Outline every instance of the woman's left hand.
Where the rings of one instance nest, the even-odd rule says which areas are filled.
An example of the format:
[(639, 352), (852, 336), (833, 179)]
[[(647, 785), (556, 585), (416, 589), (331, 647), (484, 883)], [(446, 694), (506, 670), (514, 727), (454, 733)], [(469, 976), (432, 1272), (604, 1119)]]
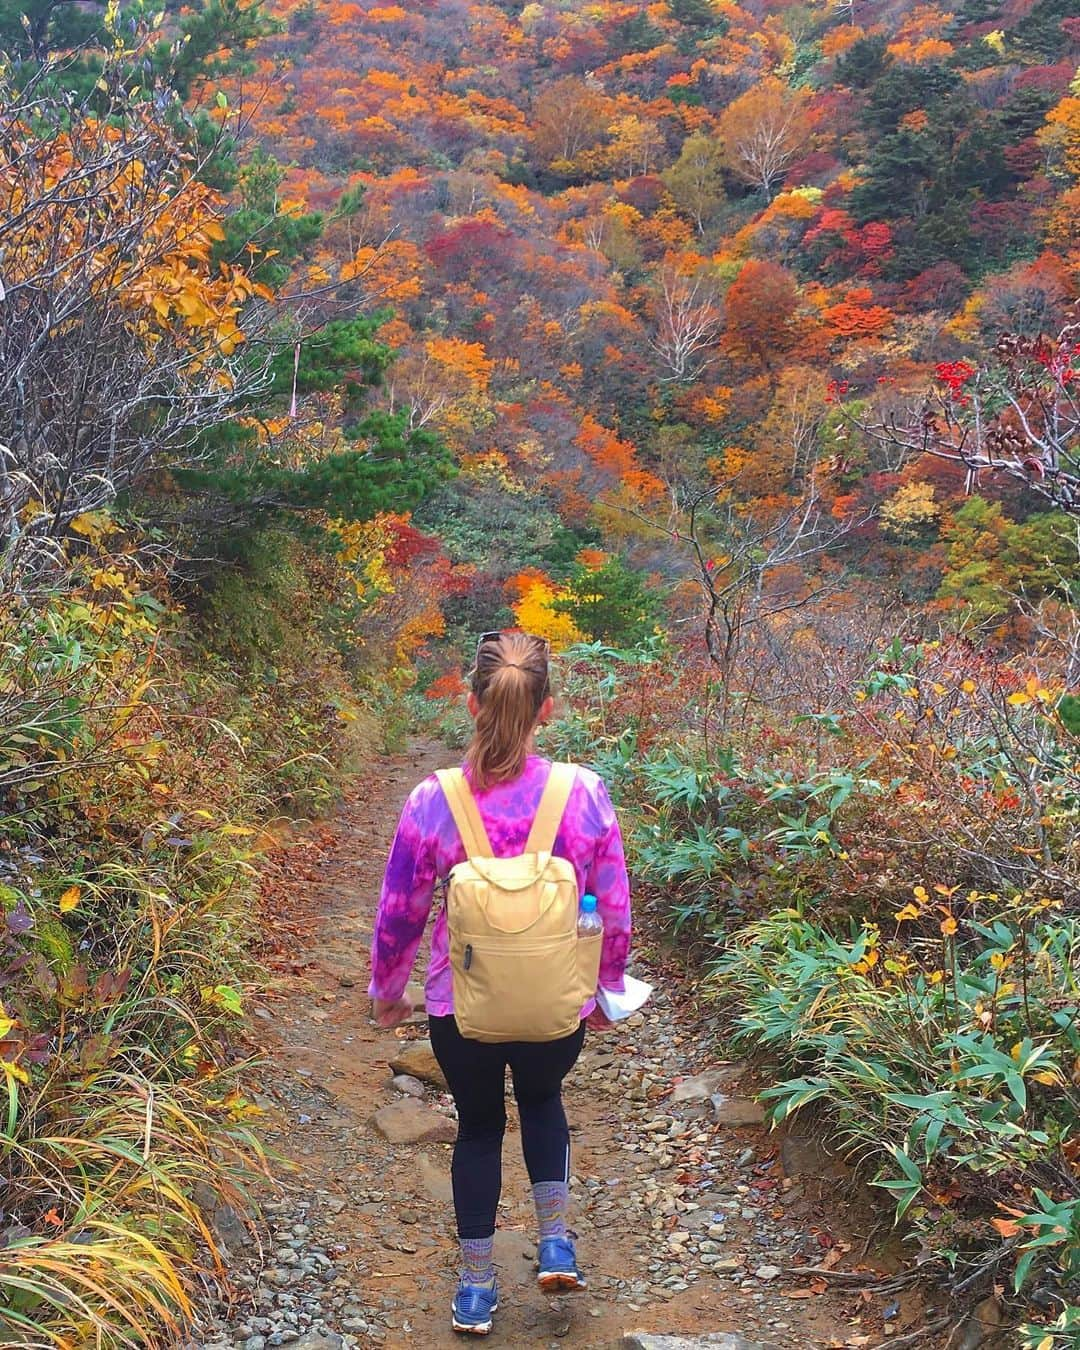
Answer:
[(586, 1023), (589, 1028), (598, 1031), (603, 1031), (612, 1029), (615, 1025), (602, 1010), (598, 1003), (586, 1018)]
[(378, 1026), (389, 1029), (406, 1021), (413, 1011), (413, 1003), (406, 993), (396, 1000), (374, 999), (372, 1009), (373, 1018)]

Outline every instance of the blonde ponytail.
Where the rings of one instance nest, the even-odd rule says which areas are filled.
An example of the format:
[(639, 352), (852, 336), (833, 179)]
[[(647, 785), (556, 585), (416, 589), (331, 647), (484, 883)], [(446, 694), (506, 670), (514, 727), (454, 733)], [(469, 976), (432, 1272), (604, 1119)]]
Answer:
[(504, 633), (494, 640), (481, 643), (472, 677), (472, 688), (479, 705), (473, 738), (465, 756), (473, 786), (480, 790), (518, 777), (523, 771), (540, 708), (550, 691), (547, 646), (542, 640), (523, 633)]

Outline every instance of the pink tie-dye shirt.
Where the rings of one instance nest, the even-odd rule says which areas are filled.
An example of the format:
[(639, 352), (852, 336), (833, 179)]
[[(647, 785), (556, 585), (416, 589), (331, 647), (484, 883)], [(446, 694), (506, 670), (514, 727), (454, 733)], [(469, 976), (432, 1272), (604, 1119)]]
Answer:
[[(372, 942), (372, 977), (368, 992), (372, 998), (395, 1000), (404, 992), (431, 909), (437, 882), (467, 856), (438, 780), (432, 775), (418, 785), (406, 801), (388, 859)], [(630, 894), (620, 831), (605, 785), (595, 773), (579, 767), (553, 852), (574, 865), (580, 894), (595, 893), (604, 927), (599, 986), (622, 993), (631, 932)], [(507, 857), (522, 853), (550, 768), (549, 760), (530, 755), (520, 777), (474, 794), (495, 856)], [(430, 1016), (445, 1016), (453, 1013), (452, 975), (449, 962), (446, 911), (442, 905), (433, 929), (426, 985), (426, 1007)], [(582, 1010), (583, 1018), (593, 1010), (596, 1001), (590, 1000)]]

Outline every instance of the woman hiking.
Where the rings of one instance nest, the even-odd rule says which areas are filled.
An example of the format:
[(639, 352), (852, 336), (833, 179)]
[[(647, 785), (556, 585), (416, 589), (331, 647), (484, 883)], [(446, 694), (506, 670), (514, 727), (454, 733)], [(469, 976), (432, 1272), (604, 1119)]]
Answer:
[(548, 642), (527, 634), (495, 631), (480, 638), (467, 703), (476, 727), (461, 770), (442, 771), (418, 784), (405, 803), (387, 864), (373, 936), (371, 995), (376, 1023), (393, 1028), (413, 1011), (405, 989), (439, 882), (449, 885), (434, 927), (425, 994), (432, 1046), (455, 1101), (459, 1121), (451, 1177), (463, 1272), (452, 1305), (453, 1330), (480, 1335), (490, 1332), (498, 1298), (493, 1252), (505, 1125), (505, 1068), (509, 1066), (520, 1117), (522, 1146), (536, 1208), (540, 1287), (548, 1291), (585, 1288), (567, 1222), (570, 1144), (560, 1087), (581, 1052), (586, 1026), (608, 1024), (594, 997), (598, 987), (622, 993), (631, 929), (629, 888), (619, 827), (604, 784), (592, 771), (553, 763), (534, 753), (533, 734), (552, 714)]

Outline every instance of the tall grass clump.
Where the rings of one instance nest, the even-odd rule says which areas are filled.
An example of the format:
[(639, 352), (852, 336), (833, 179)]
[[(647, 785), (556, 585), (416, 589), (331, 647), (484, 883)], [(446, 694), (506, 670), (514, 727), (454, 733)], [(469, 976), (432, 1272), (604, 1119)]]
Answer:
[(335, 793), (338, 766), (359, 748), (348, 682), (330, 645), (312, 640), (278, 653), (272, 681), (256, 651), (220, 651), (209, 629), (176, 607), (166, 573), (153, 569), (107, 516), (87, 520), (65, 566), (0, 606), (0, 1188), (4, 1198), (0, 1245), (0, 1343), (51, 1346), (168, 1344), (191, 1313), (198, 1266), (212, 1274), (219, 1259), (213, 1212), (222, 1204), (244, 1209), (246, 1186), (262, 1164), (256, 1117), (236, 1044), (246, 993), (259, 979), (248, 952), (257, 862), (267, 821), (323, 805)]

